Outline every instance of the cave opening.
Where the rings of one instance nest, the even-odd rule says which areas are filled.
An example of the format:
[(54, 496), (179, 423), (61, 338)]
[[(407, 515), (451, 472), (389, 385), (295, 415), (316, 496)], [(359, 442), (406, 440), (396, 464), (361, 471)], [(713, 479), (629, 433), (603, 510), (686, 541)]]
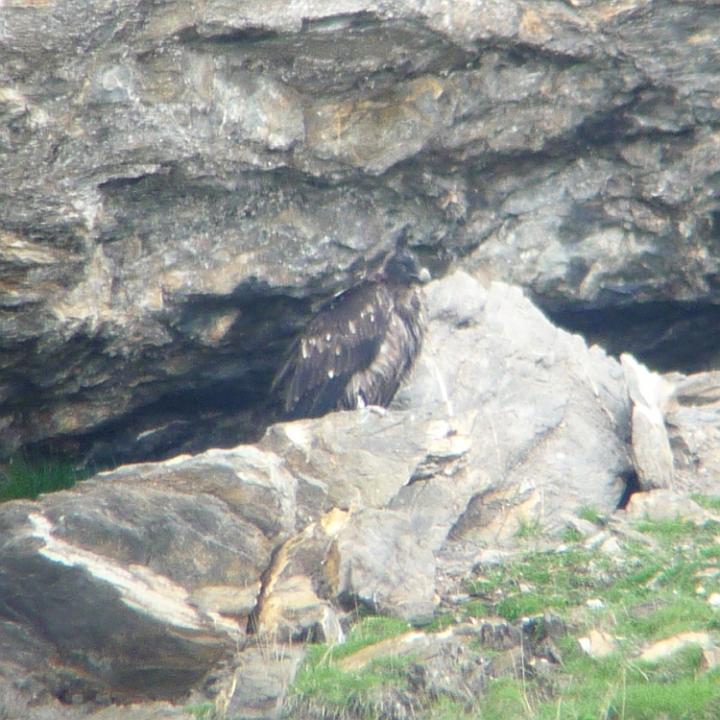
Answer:
[(621, 307), (611, 307), (599, 309), (546, 309), (546, 313), (551, 321), (566, 330), (582, 335), (588, 343), (598, 344), (611, 354), (617, 356), (627, 351), (655, 372), (681, 372), (687, 374), (718, 368), (720, 361), (720, 305), (692, 302), (649, 302)]

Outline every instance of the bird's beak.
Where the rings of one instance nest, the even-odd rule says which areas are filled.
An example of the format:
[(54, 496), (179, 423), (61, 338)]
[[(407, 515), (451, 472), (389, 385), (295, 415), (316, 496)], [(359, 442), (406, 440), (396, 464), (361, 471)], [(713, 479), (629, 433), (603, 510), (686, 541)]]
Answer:
[(425, 284), (431, 280), (431, 275), (428, 269), (422, 266), (418, 274), (418, 280), (421, 284)]

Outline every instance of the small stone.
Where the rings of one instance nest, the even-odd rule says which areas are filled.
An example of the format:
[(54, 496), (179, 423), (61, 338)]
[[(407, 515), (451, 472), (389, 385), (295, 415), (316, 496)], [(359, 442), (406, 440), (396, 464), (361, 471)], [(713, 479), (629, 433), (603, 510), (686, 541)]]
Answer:
[(490, 566), (503, 564), (513, 557), (512, 551), (508, 551), (497, 548), (486, 548), (478, 553), (475, 558), (475, 566)]
[(631, 498), (626, 509), (627, 516), (635, 520), (642, 520), (647, 519), (652, 521), (665, 520), (683, 520), (699, 524), (712, 517), (712, 514), (705, 510), (688, 497), (669, 489), (656, 489), (648, 492), (635, 493)]
[(468, 593), (458, 593), (451, 595), (447, 597), (448, 602), (454, 605), (460, 605), (469, 601), (471, 597)]
[(523, 620), (522, 625), (522, 631), (530, 642), (537, 643), (547, 639), (558, 639), (564, 637), (567, 633), (567, 627), (565, 622), (560, 616), (551, 612), (547, 612), (542, 615), (537, 615)]
[(540, 676), (549, 678), (553, 678), (552, 673), (556, 668), (557, 664), (550, 661), (543, 657), (535, 658), (531, 660), (530, 664), (533, 668), (535, 676)]
[(522, 640), (520, 629), (501, 618), (488, 618), (483, 621), (478, 634), (480, 643), (483, 648), (488, 648), (496, 650), (506, 650), (520, 644)]
[(720, 593), (715, 592), (711, 594), (708, 599), (708, 603), (713, 607), (720, 607)]
[(622, 548), (618, 540), (614, 536), (610, 536), (604, 541), (600, 547), (600, 550), (604, 553), (611, 556), (616, 556), (622, 552)]
[(712, 578), (720, 575), (720, 568), (713, 566), (712, 566), (702, 569), (695, 573), (695, 578)]
[(604, 608), (605, 604), (603, 600), (598, 598), (591, 598), (586, 601), (586, 606), (591, 609), (598, 610)]
[(584, 537), (589, 537), (595, 534), (598, 529), (597, 525), (583, 518), (575, 517), (568, 517), (567, 522), (568, 526), (580, 533)]
[(585, 540), (584, 545), (587, 549), (595, 549), (603, 544), (607, 540), (611, 537), (610, 533), (606, 530), (601, 530), (591, 535)]
[(617, 651), (618, 647), (616, 639), (606, 632), (594, 629), (590, 631), (587, 637), (578, 638), (578, 641), (583, 651), (591, 657), (599, 659), (607, 656)]
[(703, 654), (700, 665), (703, 670), (710, 670), (720, 666), (720, 648), (716, 647), (703, 649)]
[(631, 424), (631, 438), (633, 459), (640, 486), (643, 490), (672, 487), (674, 471), (673, 456), (669, 441), (663, 413), (668, 399), (672, 393), (672, 386), (660, 375), (649, 370), (631, 355), (625, 353), (620, 356), (633, 406)]

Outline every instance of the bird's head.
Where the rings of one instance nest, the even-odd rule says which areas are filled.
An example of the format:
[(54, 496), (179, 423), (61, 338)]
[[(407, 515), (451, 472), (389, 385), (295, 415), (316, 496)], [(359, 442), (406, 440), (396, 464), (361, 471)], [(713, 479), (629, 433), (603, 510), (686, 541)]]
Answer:
[(430, 273), (425, 267), (421, 266), (415, 254), (407, 248), (400, 248), (388, 257), (383, 264), (381, 271), (383, 277), (388, 281), (406, 284), (421, 283), (427, 283), (430, 279)]

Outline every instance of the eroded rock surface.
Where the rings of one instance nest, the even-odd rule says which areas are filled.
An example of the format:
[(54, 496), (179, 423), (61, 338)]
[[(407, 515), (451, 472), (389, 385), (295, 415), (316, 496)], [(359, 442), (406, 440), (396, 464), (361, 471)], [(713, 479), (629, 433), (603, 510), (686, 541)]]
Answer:
[[(201, 451), (165, 462), (124, 466), (57, 495), (0, 506), (0, 716), (69, 719), (112, 702), (153, 701), (127, 710), (109, 707), (97, 717), (184, 718), (187, 694), (207, 691), (219, 709), (263, 717), (274, 714), (302, 653), (282, 647), (271, 669), (268, 640), (341, 639), (351, 607), (424, 621), (449, 589), (438, 583), (463, 576), (479, 557), (502, 557), (524, 530), (558, 534), (582, 506), (608, 515), (636, 477), (644, 488), (674, 484), (630, 504), (630, 512), (654, 512), (694, 491), (717, 492), (717, 375), (671, 376), (672, 398), (644, 397), (614, 358), (554, 326), (514, 286), (457, 273), (428, 287), (429, 336), (414, 375), (385, 415), (370, 409), (271, 427), (267, 393), (282, 352), (317, 303), (353, 283), (403, 236), (439, 276), (459, 264), (479, 276), (521, 284), (559, 322), (666, 369), (705, 370), (718, 361), (718, 293), (720, 61), (720, 17), (712, 3), (389, 0), (167, 3), (5, 0), (0, 15), (0, 455), (22, 446), (55, 447), (104, 465)], [(453, 642), (430, 650), (415, 679), (420, 688), (472, 693), (490, 676), (524, 669), (511, 642), (490, 668), (460, 654)], [(610, 530), (588, 540), (619, 553)], [(457, 688), (448, 686), (446, 676), (459, 668)]]
[[(529, 531), (557, 538), (568, 526), (604, 548), (615, 536), (576, 517), (583, 507), (609, 517), (641, 470), (634, 446), (633, 405), (657, 399), (647, 388), (665, 388), (664, 412), (687, 412), (709, 392), (700, 378), (662, 379), (626, 358), (632, 374), (601, 350), (552, 325), (517, 288), (496, 282), (486, 287), (462, 271), (426, 287), (428, 326), (424, 350), (413, 374), (389, 410), (368, 408), (272, 426), (259, 443), (180, 456), (164, 462), (129, 465), (98, 475), (68, 491), (0, 505), (0, 631), (6, 651), (0, 674), (4, 695), (16, 705), (31, 696), (44, 708), (57, 701), (80, 704), (166, 699), (178, 702), (192, 692), (258, 717), (272, 717), (302, 655), (293, 643), (316, 640), (341, 643), (353, 613), (364, 609), (418, 623), (427, 622), (479, 562), (497, 562)], [(671, 513), (685, 495), (665, 489), (633, 496), (626, 514)], [(506, 647), (507, 657), (486, 668), (466, 667), (471, 683), (517, 665), (516, 649)], [(274, 657), (268, 648), (277, 648), (284, 662), (265, 670), (241, 671), (255, 657)], [(692, 438), (689, 416), (674, 430)], [(686, 463), (679, 473), (692, 490), (691, 467)], [(51, 667), (39, 659), (55, 657)]]
[(674, 454), (675, 473), (677, 482), (685, 491), (702, 492), (713, 495), (717, 490), (717, 479), (720, 475), (720, 390), (720, 373), (716, 371), (681, 377), (672, 378), (676, 385), (673, 405), (668, 408), (667, 419), (670, 439)]
[(85, 698), (177, 697), (195, 687), (252, 632), (276, 642), (310, 639), (342, 640), (344, 615), (361, 607), (413, 621), (429, 620), (437, 603), (436, 558), (455, 543), (473, 547), (512, 545), (523, 523), (537, 523), (552, 535), (564, 527), (564, 516), (589, 503), (606, 513), (616, 508), (629, 472), (629, 399), (621, 366), (601, 351), (552, 326), (518, 289), (496, 282), (487, 289), (462, 272), (427, 287), (429, 324), (424, 354), (412, 378), (388, 412), (370, 408), (274, 426), (260, 443), (154, 463), (125, 466), (35, 502), (19, 501), (1, 506), (0, 611), (11, 639), (58, 655), (60, 671), (40, 671), (33, 662), (26, 671), (49, 695)]
[(716, 43), (720, 22), (713, 3), (500, 1), (340, 0), (317, 2), (185, 2), (9, 0), (0, 6), (0, 259), (3, 263), (0, 299), (0, 452), (40, 443), (106, 464), (165, 457), (258, 436), (269, 418), (265, 402), (270, 379), (290, 338), (310, 314), (312, 302), (347, 287), (403, 233), (439, 272), (453, 256), (469, 267), (524, 286), (561, 321), (607, 343), (615, 353), (628, 349), (664, 368), (705, 369), (717, 358), (718, 340), (706, 327), (717, 322), (719, 191), (717, 182), (720, 69)]

